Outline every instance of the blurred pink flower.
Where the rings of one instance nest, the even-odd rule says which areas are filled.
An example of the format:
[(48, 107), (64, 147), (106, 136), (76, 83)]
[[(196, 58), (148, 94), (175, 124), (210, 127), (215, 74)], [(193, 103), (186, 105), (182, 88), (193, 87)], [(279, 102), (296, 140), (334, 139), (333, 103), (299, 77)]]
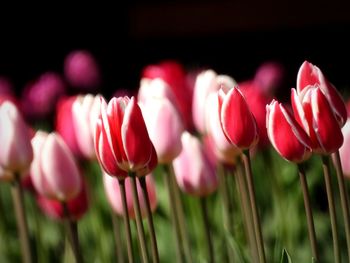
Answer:
[(7, 95), (14, 96), (14, 93), (12, 84), (6, 77), (2, 76), (0, 76), (0, 96)]
[(282, 64), (279, 63), (274, 61), (268, 61), (259, 66), (255, 74), (254, 78), (254, 82), (259, 89), (261, 91), (266, 95), (271, 96), (280, 88), (281, 88), (283, 80), (285, 76), (285, 70)]
[(344, 142), (339, 151), (340, 156), (343, 170), (344, 175), (349, 179), (350, 179), (350, 157), (349, 159), (350, 153), (350, 118), (348, 118), (346, 123), (342, 129), (342, 133), (344, 137)]

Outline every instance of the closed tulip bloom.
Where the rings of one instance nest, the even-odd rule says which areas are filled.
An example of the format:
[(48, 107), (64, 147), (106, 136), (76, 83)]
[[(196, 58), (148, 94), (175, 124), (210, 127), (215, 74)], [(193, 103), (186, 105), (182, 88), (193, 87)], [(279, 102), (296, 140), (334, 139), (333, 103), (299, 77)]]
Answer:
[(350, 119), (349, 117), (346, 123), (342, 129), (342, 131), (344, 138), (344, 142), (339, 151), (340, 156), (343, 170), (344, 175), (350, 178), (350, 157), (349, 159), (350, 153)]
[(221, 126), (225, 135), (231, 143), (242, 150), (250, 148), (255, 145), (258, 141), (258, 131), (256, 122), (254, 117), (250, 110), (248, 105), (245, 99), (240, 90), (236, 87), (229, 89), (227, 87), (223, 86), (218, 93), (219, 110)]
[(298, 96), (303, 96), (307, 91), (311, 87), (315, 86), (319, 87), (327, 99), (330, 105), (331, 110), (333, 111), (339, 124), (341, 127), (346, 124), (347, 116), (346, 107), (339, 93), (336, 89), (325, 77), (320, 69), (316, 66), (312, 64), (307, 61), (305, 61), (300, 68), (297, 77), (297, 92)]
[(304, 161), (310, 157), (312, 148), (311, 142), (308, 136), (303, 129), (297, 122), (292, 115), (283, 105), (279, 103), (274, 99), (270, 104), (266, 106), (266, 123), (268, 135), (271, 142), (274, 147), (279, 154), (284, 158), (289, 161), (298, 163)]
[(6, 170), (16, 173), (23, 174), (29, 168), (31, 163), (33, 159), (33, 150), (30, 141), (30, 132), (29, 128), (26, 124), (16, 106), (12, 103), (8, 101), (4, 101), (0, 106), (0, 140), (1, 144), (0, 153), (0, 165)]
[(34, 149), (34, 160), (31, 167), (30, 175), (31, 175), (33, 184), (37, 192), (46, 197), (60, 201), (67, 201), (75, 197), (81, 189), (82, 185), (82, 180), (76, 163), (73, 156), (68, 147), (59, 135), (55, 133), (48, 134), (44, 132), (38, 131), (32, 140), (32, 144)]
[(73, 124), (75, 135), (80, 151), (85, 158), (90, 159), (95, 158), (94, 140), (93, 140), (96, 123), (98, 117), (100, 112), (100, 95), (95, 96), (91, 94), (87, 94), (83, 96), (81, 95), (76, 97), (75, 101), (73, 102), (72, 109)]
[(295, 89), (292, 89), (292, 93), (291, 97), (293, 110), (297, 121), (304, 129), (310, 138), (313, 146), (313, 151), (324, 154), (332, 153), (338, 150), (341, 146), (343, 142), (343, 136), (337, 120), (326, 97), (318, 86), (314, 86), (313, 88), (308, 88), (307, 92), (298, 97)]
[[(130, 100), (128, 97), (113, 98), (108, 104), (101, 97), (101, 114), (98, 119), (95, 131), (95, 148), (98, 159), (105, 172), (111, 175), (119, 177), (125, 177), (128, 172), (135, 172), (138, 176), (146, 175), (139, 172), (141, 171), (154, 169), (157, 163), (157, 158), (154, 147), (149, 137), (143, 117), (140, 109), (133, 96)], [(150, 163), (154, 167), (149, 167)]]
[(216, 190), (218, 186), (218, 178), (215, 172), (215, 170), (206, 153), (205, 153), (203, 145), (200, 143), (199, 139), (187, 132), (183, 132), (181, 140), (182, 140), (182, 150), (180, 154), (173, 162), (173, 164), (176, 180), (178, 184), (182, 191), (191, 195), (198, 196), (204, 196), (208, 195)]
[(159, 98), (165, 98), (169, 100), (177, 109), (176, 99), (174, 94), (170, 87), (166, 82), (161, 79), (157, 78), (156, 79), (152, 79), (142, 78), (140, 82), (140, 87), (138, 91), (138, 101), (142, 103), (146, 103), (148, 99)]
[[(115, 213), (121, 216), (123, 215), (123, 208), (120, 191), (119, 183), (116, 178), (105, 173), (103, 173), (103, 179), (104, 187), (108, 202)], [(146, 182), (148, 197), (150, 201), (151, 211), (154, 212), (157, 206), (157, 198), (155, 184), (152, 175), (146, 175)], [(130, 218), (135, 219), (134, 205), (132, 195), (132, 191), (130, 178), (126, 178), (125, 181), (126, 201), (128, 214)], [(146, 217), (146, 213), (147, 209), (146, 204), (141, 188), (139, 181), (137, 179), (137, 189), (141, 212), (142, 217)]]
[(181, 117), (180, 117), (178, 112), (173, 105), (168, 99), (164, 98), (153, 98), (155, 99), (150, 99), (142, 106), (142, 111), (149, 135), (152, 142), (155, 148), (158, 158), (158, 163), (169, 163), (175, 158), (176, 158), (181, 151), (181, 135), (184, 129)]

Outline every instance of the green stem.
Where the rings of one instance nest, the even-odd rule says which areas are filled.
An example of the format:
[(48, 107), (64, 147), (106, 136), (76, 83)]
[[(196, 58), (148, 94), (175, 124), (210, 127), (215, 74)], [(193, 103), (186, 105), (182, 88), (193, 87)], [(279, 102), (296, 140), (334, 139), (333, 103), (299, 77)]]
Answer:
[(246, 181), (243, 173), (241, 164), (239, 163), (237, 166), (235, 177), (237, 183), (238, 190), (240, 197), (242, 211), (243, 219), (243, 224), (245, 229), (246, 235), (248, 238), (249, 245), (251, 252), (252, 262), (256, 263), (259, 262), (257, 243), (254, 230), (254, 226), (252, 216), (252, 212), (250, 206), (250, 202), (247, 187)]
[(150, 231), (151, 237), (151, 242), (152, 256), (153, 262), (158, 263), (159, 261), (159, 255), (158, 250), (156, 237), (153, 220), (152, 214), (149, 197), (148, 194), (146, 182), (146, 177), (144, 176), (139, 179), (141, 187), (143, 194), (144, 199), (146, 203), (146, 209), (148, 225)]
[(19, 174), (16, 174), (11, 186), (11, 191), (13, 202), (16, 217), (17, 227), (19, 234), (23, 262), (28, 263), (32, 263), (32, 258), (30, 244), (29, 240), (28, 227), (26, 218), (26, 214), (24, 204), (23, 188), (22, 188)]
[(350, 224), (349, 207), (349, 203), (346, 186), (343, 173), (339, 151), (338, 151), (334, 154), (335, 158), (335, 166), (338, 183), (338, 185), (340, 193), (341, 203), (344, 221), (345, 230), (346, 236), (347, 246), (349, 262), (350, 262)]
[(303, 195), (305, 209), (307, 221), (309, 237), (312, 251), (312, 254), (316, 261), (320, 260), (319, 259), (318, 255), (317, 242), (315, 231), (313, 216), (311, 207), (310, 202), (308, 187), (304, 169), (302, 165), (303, 164), (298, 164), (298, 168)]
[(203, 218), (205, 234), (206, 234), (206, 238), (208, 250), (209, 261), (210, 263), (214, 263), (215, 261), (213, 245), (212, 239), (210, 231), (210, 224), (208, 215), (208, 211), (206, 199), (205, 197), (201, 197), (200, 200), (201, 210)]
[(325, 156), (322, 155), (322, 163), (327, 194), (330, 216), (332, 233), (333, 243), (334, 255), (335, 263), (339, 263), (341, 262), (341, 258), (339, 245), (338, 240), (337, 223), (335, 207), (333, 193), (331, 179), (330, 174), (329, 159)]
[(136, 174), (130, 171), (129, 176), (131, 183), (132, 191), (134, 208), (136, 220), (138, 236), (139, 241), (141, 250), (142, 259), (144, 263), (148, 263), (148, 259), (146, 242), (144, 229), (142, 221), (142, 217), (141, 212), (137, 189)]
[(183, 247), (184, 255), (185, 253), (186, 262), (191, 263), (192, 263), (191, 247), (189, 241), (187, 226), (184, 214), (183, 207), (181, 200), (180, 191), (176, 181), (174, 170), (172, 165), (169, 166), (171, 172), (170, 176), (172, 184), (172, 188), (174, 192), (175, 200), (176, 213), (175, 214), (179, 223), (179, 227), (181, 235)]
[[(219, 191), (221, 195), (223, 216), (224, 230), (228, 232), (230, 234), (228, 235), (233, 235), (233, 231), (232, 223), (233, 225), (233, 220), (230, 215), (231, 208), (229, 194), (227, 182), (224, 167), (223, 165), (219, 165), (218, 169), (219, 181)], [(224, 242), (226, 243), (227, 257), (227, 262), (231, 262), (230, 263), (234, 262), (234, 254), (229, 244), (229, 242)]]
[(245, 150), (242, 154), (243, 161), (244, 163), (247, 182), (251, 208), (253, 219), (254, 229), (257, 242), (259, 257), (261, 263), (266, 263), (266, 259), (265, 254), (262, 234), (259, 216), (256, 204), (256, 200), (255, 193), (253, 178), (251, 167), (251, 163), (250, 159), (249, 150)]
[(83, 262), (83, 258), (80, 250), (79, 243), (77, 225), (77, 223), (71, 220), (70, 217), (69, 211), (66, 202), (62, 202), (63, 209), (65, 217), (65, 222), (66, 232), (71, 245), (72, 251), (73, 251), (76, 263), (81, 263)]
[(115, 239), (116, 251), (117, 262), (120, 263), (124, 262), (124, 256), (121, 237), (121, 232), (119, 219), (117, 215), (113, 213), (112, 216), (113, 230)]
[(171, 218), (176, 241), (176, 254), (177, 262), (179, 263), (183, 262), (181, 248), (181, 235), (180, 231), (179, 224), (176, 214), (176, 208), (175, 201), (174, 190), (172, 186), (172, 181), (171, 176), (172, 176), (167, 165), (165, 165), (164, 168), (166, 174), (165, 174), (164, 178), (166, 187), (167, 187), (169, 200), (170, 208), (170, 214)]

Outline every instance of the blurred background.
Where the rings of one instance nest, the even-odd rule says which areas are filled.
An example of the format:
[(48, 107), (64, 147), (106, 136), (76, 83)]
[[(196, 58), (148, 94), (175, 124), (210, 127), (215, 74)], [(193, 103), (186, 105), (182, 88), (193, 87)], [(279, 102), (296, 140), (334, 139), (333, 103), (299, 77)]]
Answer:
[(85, 4), (78, 5), (66, 4), (29, 6), (22, 6), (22, 11), (2, 9), (0, 28), (1, 32), (0, 51), (0, 74), (8, 76), (15, 85), (16, 90), (20, 90), (28, 81), (48, 70), (63, 72), (63, 59), (73, 49), (87, 49), (95, 56), (102, 69), (103, 79), (102, 90), (106, 93), (122, 88), (135, 89), (138, 85), (141, 70), (146, 64), (159, 62), (164, 59), (177, 59), (188, 68), (199, 66), (211, 67), (219, 73), (232, 75), (238, 82), (253, 76), (257, 67), (264, 61), (275, 60), (286, 66), (286, 86), (289, 94), (289, 88), (295, 84), (297, 70), (305, 59), (319, 66), (332, 82), (341, 90), (350, 86), (350, 81), (348, 77), (350, 54), (350, 30), (349, 1), (303, 0), (286, 1), (270, 0), (265, 1), (251, 0), (241, 1), (185, 0), (153, 0), (149, 1), (133, 0), (122, 4)]

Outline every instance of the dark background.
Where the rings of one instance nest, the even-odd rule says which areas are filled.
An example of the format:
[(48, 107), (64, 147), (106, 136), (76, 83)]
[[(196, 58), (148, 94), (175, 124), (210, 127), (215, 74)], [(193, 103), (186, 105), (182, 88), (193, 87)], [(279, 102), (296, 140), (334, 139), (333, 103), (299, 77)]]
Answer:
[(208, 66), (220, 73), (230, 74), (239, 81), (252, 77), (257, 67), (266, 60), (277, 60), (287, 68), (287, 79), (286, 86), (294, 86), (298, 68), (305, 59), (319, 66), (332, 82), (340, 89), (345, 91), (350, 85), (350, 39), (350, 1), (301, 1), (256, 0), (246, 1), (140, 1), (134, 0), (122, 5), (117, 2), (108, 5), (96, 4), (38, 6), (32, 9), (21, 6), (22, 11), (1, 9), (0, 38), (0, 75), (10, 76), (18, 92), (27, 81), (37, 77), (41, 73), (48, 70), (62, 72), (64, 57), (69, 51), (82, 48), (90, 50), (96, 57), (102, 69), (104, 82), (102, 88), (105, 93), (111, 92), (118, 88), (126, 88), (133, 89), (137, 87), (141, 70), (146, 64), (155, 63), (163, 59), (177, 59), (187, 67)]

